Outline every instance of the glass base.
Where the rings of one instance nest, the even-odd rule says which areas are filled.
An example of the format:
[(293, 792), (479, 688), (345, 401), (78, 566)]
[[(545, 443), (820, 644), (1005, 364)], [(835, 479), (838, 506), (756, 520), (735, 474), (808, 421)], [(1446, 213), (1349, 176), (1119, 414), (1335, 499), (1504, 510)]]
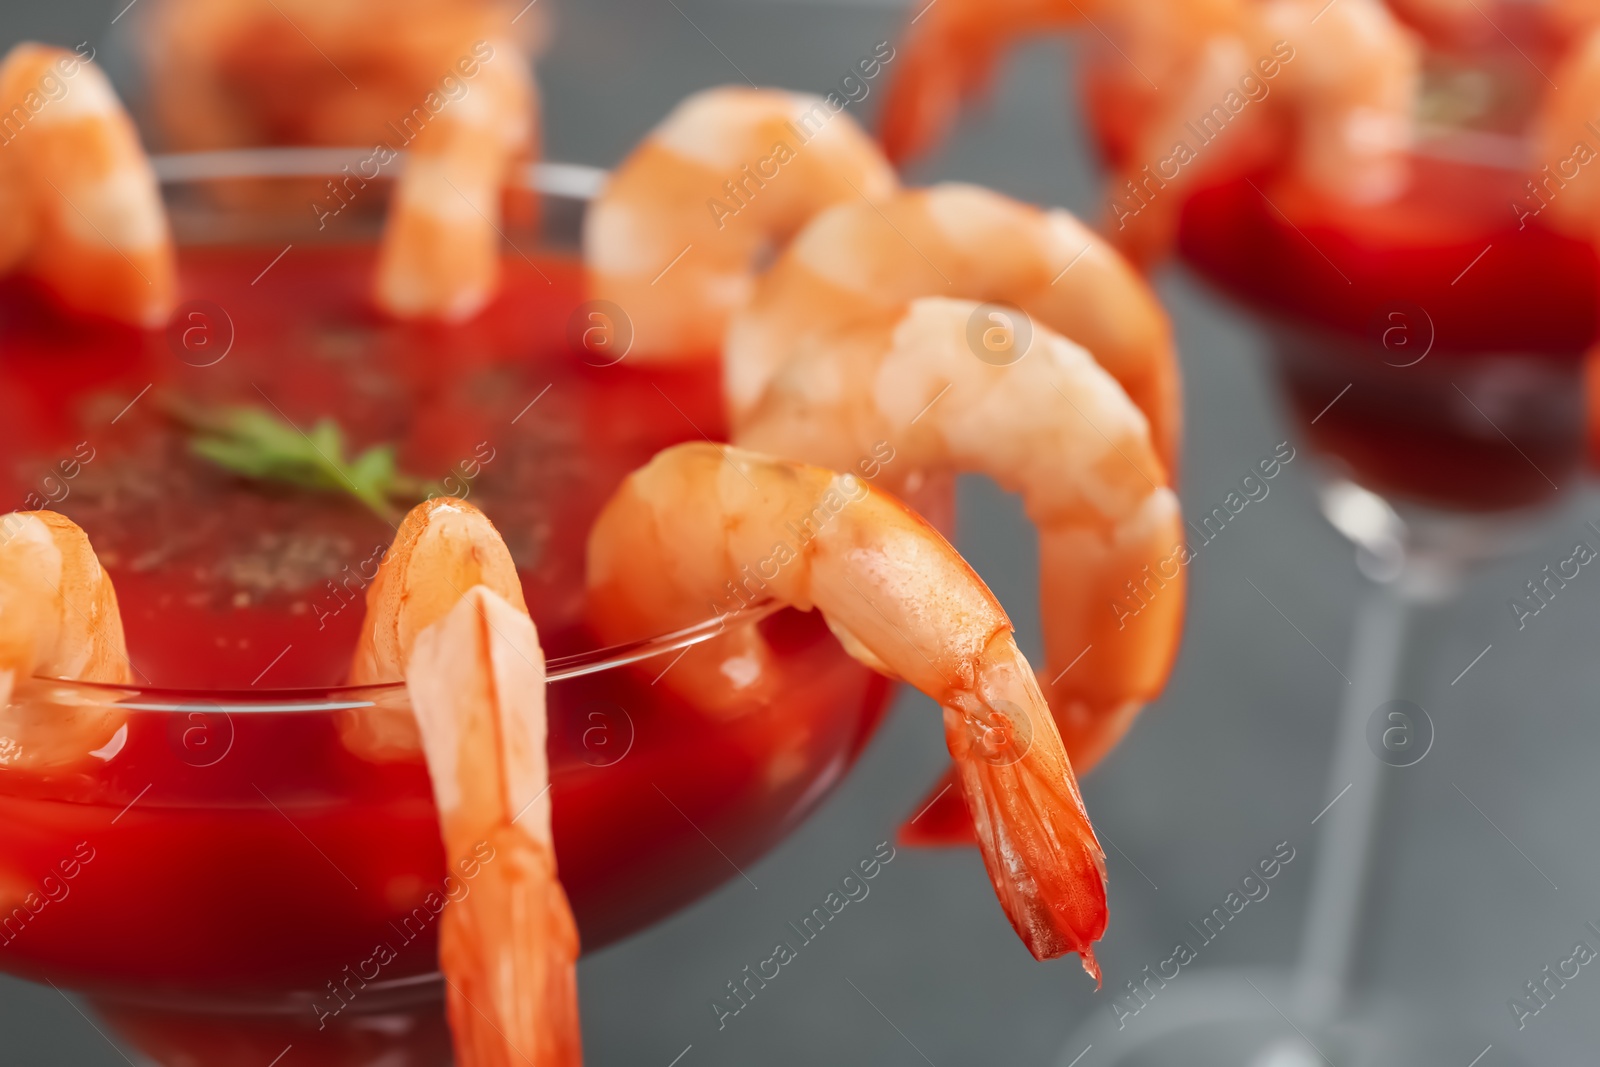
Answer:
[[(1236, 970), (1219, 968), (1167, 983), (1138, 1014), (1117, 1022), (1109, 1012), (1098, 1012), (1063, 1045), (1056, 1067), (1393, 1067), (1400, 1064), (1447, 1063), (1469, 1064), (1492, 1044), (1489, 1038), (1444, 1022), (1428, 1024), (1419, 1013), (1386, 999), (1382, 1012), (1356, 1010), (1320, 1027), (1297, 1016), (1290, 995), (1296, 976), (1285, 969)], [(1526, 1062), (1496, 1047), (1495, 1067), (1508, 1067)]]
[(1478, 513), (1439, 510), (1425, 505), (1388, 498), (1345, 477), (1329, 473), (1318, 479), (1317, 494), (1321, 511), (1329, 523), (1357, 547), (1357, 565), (1365, 576), (1377, 583), (1399, 582), (1408, 596), (1420, 602), (1440, 602), (1451, 597), (1465, 577), (1480, 566), (1517, 554), (1536, 544), (1552, 517), (1568, 501), (1559, 497), (1528, 508)]
[(243, 1014), (195, 1011), (91, 999), (90, 1006), (154, 1067), (308, 1067), (448, 1067), (453, 1063), (451, 1040), (442, 1000), (417, 1003), (391, 1010), (344, 1013), (320, 1026), (311, 1012)]

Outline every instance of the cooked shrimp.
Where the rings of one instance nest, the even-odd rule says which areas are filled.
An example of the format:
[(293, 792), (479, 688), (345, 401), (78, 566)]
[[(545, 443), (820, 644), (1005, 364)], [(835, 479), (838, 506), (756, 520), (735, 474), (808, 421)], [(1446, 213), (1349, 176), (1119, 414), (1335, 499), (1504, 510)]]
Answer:
[(725, 393), (735, 426), (746, 417), (765, 391), (772, 375), (804, 347), (826, 344), (837, 331), (861, 323), (884, 323), (900, 316), (907, 302), (921, 296), (944, 295), (1013, 304), (1040, 323), (1083, 345), (1116, 378), (1148, 418), (1162, 463), (1169, 471), (1175, 462), (1181, 414), (1179, 373), (1167, 317), (1144, 280), (1114, 249), (1063, 210), (1043, 211), (976, 186), (950, 184), (903, 192), (875, 205), (846, 202), (814, 218), (767, 273), (747, 306), (729, 324), (724, 356)]
[(1527, 206), (1542, 205), (1537, 212), (1569, 231), (1600, 242), (1600, 180), (1595, 179), (1588, 164), (1595, 158), (1594, 110), (1596, 101), (1600, 101), (1600, 28), (1578, 38), (1562, 65), (1551, 73), (1563, 89), (1546, 93), (1534, 122), (1534, 159), (1545, 165), (1545, 172), (1531, 175), (1526, 200)]
[(151, 6), (140, 37), (147, 59), (153, 115), (166, 143), (179, 150), (268, 145), (369, 146), (381, 140), (401, 149), (427, 117), (416, 115), (431, 95), (454, 100), (461, 91), (474, 92), (479, 69), (473, 46), (494, 40), (498, 63), (502, 39), (514, 34), (514, 50), (530, 55), (540, 34), (544, 4), (528, 6), (524, 0), (274, 0), (271, 4), (201, 0), (144, 0), (139, 11)]
[(997, 61), (1009, 46), (1026, 37), (1067, 29), (1103, 18), (1114, 0), (982, 0), (943, 0), (924, 6), (919, 3), (899, 53), (880, 119), (881, 139), (889, 159), (897, 164), (925, 155), (946, 137), (963, 104), (987, 91)]
[(19, 684), (35, 676), (113, 683), (132, 681), (115, 589), (82, 530), (62, 515), (47, 511), (11, 513), (0, 518), (0, 767), (51, 768), (80, 758), (108, 742), (122, 725), (122, 716), (109, 710), (110, 701), (97, 701), (79, 708), (55, 702), (37, 706), (11, 699)]
[[(526, 613), (521, 584), (507, 547), (492, 524), (477, 507), (456, 498), (436, 498), (415, 506), (405, 517), (367, 592), (367, 610), (349, 678), (352, 686), (378, 685), (402, 680), (418, 633), (444, 617), (467, 590), (481, 584)], [(340, 722), (341, 734), (349, 749), (374, 761), (414, 757), (420, 746), (413, 717), (406, 709), (380, 707), (345, 713)]]
[[(565, 1067), (582, 1063), (575, 967), (580, 945), (570, 906), (557, 876), (549, 793), (544, 661), (534, 625), (525, 610), (480, 584), (465, 591), (453, 608), (417, 635), (406, 671), (407, 689), (420, 727), (450, 870), (480, 873), (441, 916), (440, 964), (448, 986), (448, 1012), (460, 1067)], [(444, 586), (434, 593), (448, 600), (450, 578), (413, 572), (413, 578)]]
[(145, 326), (160, 325), (170, 313), (176, 287), (174, 248), (154, 174), (132, 123), (99, 67), (72, 52), (29, 43), (15, 47), (0, 64), (0, 99), (8, 110), (5, 151), (13, 154), (26, 220), (4, 248), (17, 259), (20, 238), (26, 241), (21, 268), (38, 279), (69, 308)]
[(460, 320), (475, 314), (494, 294), (498, 285), (501, 197), (514, 167), (535, 153), (536, 91), (529, 70), (509, 41), (494, 41), (492, 58), (484, 63), (476, 85), (462, 98), (442, 108), (416, 138), (394, 195), (380, 253), (375, 293), (379, 305), (397, 317)]
[(493, 1067), (527, 1061), (542, 1066), (580, 1063), (574, 964), (579, 950), (575, 925), (556, 875), (548, 784), (543, 658), (509, 552), (487, 517), (466, 502), (443, 497), (417, 505), (406, 517), (368, 592), (368, 611), (351, 673), (355, 685), (406, 680), (411, 708), (371, 708), (362, 720), (347, 719), (340, 725), (346, 743), (363, 756), (382, 759), (423, 751), (429, 766), (450, 870), (463, 872), (480, 863), (484, 874), (470, 881), (470, 892), (445, 910), (440, 941), (440, 962), (449, 984), (450, 1017), (461, 1067)]
[[(1132, 133), (1115, 132), (1119, 145), (1111, 187), (1114, 239), (1137, 260), (1148, 260), (1170, 244), (1185, 197), (1203, 181), (1235, 176), (1266, 162), (1279, 161), (1313, 188), (1352, 203), (1390, 198), (1402, 189), (1419, 65), (1418, 44), (1378, 0), (1352, 0), (1331, 5), (1314, 0), (1123, 0), (1101, 6), (1092, 20), (1115, 46), (1115, 84), (1106, 108), (1134, 126)], [(927, 29), (914, 30), (907, 58), (886, 102), (886, 140), (906, 153), (929, 142), (948, 118), (957, 90), (974, 79), (945, 73), (943, 61), (918, 57), (923, 47), (941, 57), (961, 54), (963, 42), (953, 29), (966, 20), (992, 18), (993, 4), (973, 0), (942, 0), (943, 16)], [(994, 39), (1016, 38), (1053, 24), (1042, 16), (1049, 0), (1018, 5), (990, 34), (979, 56), (995, 51)], [(1089, 13), (1069, 0), (1059, 0), (1065, 22)], [(957, 60), (957, 70), (970, 61), (987, 68), (988, 60)]]
[(1187, 41), (1171, 42), (1190, 58), (1185, 79), (1151, 96), (1146, 114), (1111, 182), (1110, 227), (1115, 242), (1142, 263), (1160, 256), (1173, 242), (1181, 208), (1196, 189), (1243, 175), (1265, 163), (1276, 163), (1302, 184), (1337, 201), (1360, 205), (1390, 199), (1404, 189), (1420, 65), (1419, 45), (1379, 0), (1345, 0), (1330, 6), (1316, 0), (1237, 0), (1233, 15), (1199, 47)]
[(1262, 5), (1255, 54), (1269, 56), (1278, 39), (1294, 48), (1294, 59), (1281, 64), (1285, 106), (1294, 112), (1296, 131), (1293, 147), (1296, 172), (1314, 187), (1353, 204), (1391, 199), (1406, 183), (1406, 154), (1411, 145), (1413, 113), (1420, 83), (1420, 45), (1379, 0), (1356, 0), (1327, 7), (1318, 0), (1269, 0)]
[[(881, 465), (878, 484), (894, 493), (927, 470), (977, 470), (1021, 495), (1039, 533), (1042, 613), (1051, 706), (1072, 764), (1081, 772), (1094, 765), (1124, 734), (1141, 705), (1159, 693), (1176, 654), (1183, 618), (1186, 577), (1175, 554), (1184, 540), (1178, 501), (1168, 485), (1145, 419), (1119, 386), (1084, 349), (1038, 325), (1022, 358), (999, 366), (973, 355), (973, 322), (986, 323), (976, 302), (929, 298), (915, 301), (901, 318), (831, 336), (826, 343), (802, 349), (774, 378), (764, 399), (735, 431), (736, 444), (833, 468), (848, 468), (881, 440), (893, 444), (893, 461)], [(1149, 598), (1137, 615), (1126, 606), (1130, 585)]]
[(777, 91), (726, 87), (699, 92), (679, 104), (613, 174), (586, 216), (584, 247), (591, 295), (617, 303), (632, 321), (632, 357), (638, 362), (717, 357), (728, 315), (749, 299), (761, 257), (780, 247), (822, 208), (843, 201), (884, 199), (896, 188), (896, 178), (883, 156), (847, 114), (839, 114), (823, 98)]
[[(871, 668), (904, 679), (940, 703), (947, 737), (994, 889), (1015, 930), (1037, 959), (1075, 952), (1098, 981), (1092, 946), (1106, 926), (1105, 863), (1042, 692), (1014, 641), (1010, 620), (982, 581), (939, 534), (898, 501), (851, 476), (726, 446), (696, 442), (668, 448), (626, 479), (602, 511), (590, 533), (588, 567), (591, 618), (604, 639), (622, 641), (657, 635), (706, 618), (706, 606), (733, 603), (735, 582), (794, 608), (819, 610), (848, 653)], [(690, 652), (660, 678), (696, 702), (758, 680), (771, 650), (762, 649), (756, 627), (744, 625)], [(728, 642), (737, 636), (743, 662), (730, 663)]]

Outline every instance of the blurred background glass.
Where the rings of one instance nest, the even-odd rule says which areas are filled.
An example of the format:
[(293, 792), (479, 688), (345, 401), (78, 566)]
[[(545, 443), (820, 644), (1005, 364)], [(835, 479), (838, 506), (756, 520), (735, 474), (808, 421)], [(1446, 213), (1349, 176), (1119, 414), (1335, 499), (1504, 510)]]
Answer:
[[(1187, 381), (1181, 493), (1188, 514), (1207, 513), (1286, 441), (1297, 450), (1265, 497), (1238, 513), (1190, 564), (1191, 604), (1182, 655), (1170, 685), (1118, 749), (1082, 784), (1109, 856), (1111, 927), (1098, 949), (1106, 985), (1098, 994), (1073, 959), (1035, 964), (997, 909), (976, 852), (898, 852), (863, 900), (851, 905), (743, 1010), (719, 1023), (712, 1004), (895, 829), (947, 763), (932, 703), (906, 691), (856, 771), (825, 807), (774, 853), (687, 911), (580, 964), (587, 1062), (599, 1064), (1095, 1064), (1117, 1062), (1144, 1037), (1178, 1023), (1182, 988), (1228, 969), (1280, 975), (1298, 954), (1318, 832), (1349, 798), (1328, 775), (1338, 712), (1350, 695), (1351, 628), (1362, 584), (1349, 545), (1321, 515), (1319, 461), (1286, 413), (1268, 373), (1268, 333), (1180, 267), (1165, 267), (1155, 283), (1173, 318)], [(1600, 978), (1586, 967), (1520, 1028), (1507, 1003), (1584, 941), (1600, 948), (1600, 850), (1592, 847), (1600, 724), (1590, 712), (1600, 668), (1591, 646), (1600, 618), (1600, 581), (1586, 570), (1522, 628), (1508, 601), (1566, 557), (1600, 511), (1591, 492), (1562, 478), (1560, 502), (1527, 530), (1517, 549), (1482, 566), (1449, 604), (1433, 606), (1391, 695), (1426, 710), (1434, 742), (1417, 764), (1366, 766), (1387, 787), (1365, 913), (1352, 954), (1355, 1011), (1413, 1039), (1405, 1062), (1461, 1065), (1589, 1062), (1600, 1039)], [(738, 81), (825, 92), (881, 41), (896, 41), (911, 11), (897, 4), (780, 0), (540, 0), (554, 42), (540, 62), (548, 158), (610, 167), (685, 93)], [(1026, 46), (997, 82), (992, 99), (937, 156), (912, 168), (908, 180), (965, 179), (1100, 220), (1100, 180), (1070, 79), (1074, 47), (1050, 40)], [(961, 485), (958, 543), (1014, 615), (1030, 657), (1039, 652), (1034, 537), (1015, 499), (973, 479)], [(58, 991), (0, 978), (0, 1063), (94, 1067), (131, 1061)], [(70, 1), (9, 7), (3, 41), (91, 42), (122, 87), (136, 86), (130, 37), (140, 6)], [(1281, 842), (1294, 851), (1263, 899), (1248, 905), (1136, 1014), (1119, 1017), (1113, 999), (1162, 961)], [(1217, 1021), (1237, 1049), (1216, 1062), (1274, 1064), (1257, 1054), (1291, 1027)], [(1139, 1062), (1196, 1064), (1196, 1052), (1174, 1035)], [(1257, 980), (1262, 999), (1290, 1011), (1288, 988)], [(882, 94), (877, 86), (857, 107), (870, 120)]]

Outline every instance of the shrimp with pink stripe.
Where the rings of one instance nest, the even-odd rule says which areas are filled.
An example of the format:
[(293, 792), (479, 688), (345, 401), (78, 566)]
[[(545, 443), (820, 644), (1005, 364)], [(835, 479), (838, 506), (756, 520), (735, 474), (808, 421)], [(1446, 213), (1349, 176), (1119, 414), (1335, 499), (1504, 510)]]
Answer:
[(528, 67), (510, 41), (483, 42), (481, 72), (471, 90), (439, 111), (415, 138), (395, 190), (380, 251), (375, 293), (378, 305), (397, 317), (462, 321), (479, 311), (498, 291), (504, 190), (519, 168), (537, 155), (537, 90)]
[(145, 327), (161, 325), (170, 314), (176, 288), (175, 252), (156, 178), (133, 125), (104, 74), (92, 62), (73, 52), (36, 44), (20, 44), (0, 62), (0, 105), (6, 112), (6, 141), (0, 152), (0, 196), (10, 208), (9, 233), (0, 242), (0, 268), (11, 266), (37, 279), (49, 293), (69, 309)]
[[(757, 406), (735, 427), (734, 440), (740, 445), (829, 467), (846, 468), (880, 441), (891, 444), (895, 459), (883, 465), (877, 481), (893, 493), (930, 471), (979, 471), (1020, 495), (1039, 535), (1040, 595), (1050, 706), (1074, 767), (1088, 771), (1120, 740), (1143, 705), (1160, 693), (1175, 658), (1184, 619), (1186, 574), (1172, 557), (1183, 541), (1182, 516), (1143, 415), (1089, 351), (1038, 322), (1015, 326), (1017, 351), (995, 359), (973, 336), (994, 329), (978, 302), (930, 297), (830, 334), (820, 343), (798, 345)], [(1148, 595), (1148, 606), (1136, 614), (1117, 609), (1131, 586)]]
[(825, 98), (772, 90), (723, 87), (696, 93), (679, 104), (616, 169), (585, 217), (584, 252), (591, 296), (619, 305), (630, 319), (633, 338), (629, 358), (638, 363), (718, 358), (728, 317), (750, 298), (763, 259), (777, 251), (819, 211), (841, 201), (883, 199), (897, 189), (897, 180), (883, 155), (848, 114), (835, 110)]
[(112, 741), (124, 722), (109, 700), (90, 700), (77, 707), (68, 693), (25, 700), (13, 700), (18, 688), (39, 677), (119, 684), (133, 681), (115, 589), (82, 529), (57, 512), (37, 511), (0, 515), (0, 767), (47, 770), (72, 764)]
[[(1065, 27), (1091, 24), (1090, 43), (1109, 42), (1090, 63), (1089, 94), (1111, 151), (1113, 205), (1127, 191), (1138, 205), (1113, 208), (1111, 223), (1120, 247), (1142, 262), (1155, 258), (1171, 245), (1180, 208), (1196, 189), (1271, 164), (1344, 203), (1359, 204), (1390, 199), (1404, 188), (1420, 72), (1419, 42), (1379, 0), (1116, 0), (1090, 4), (1051, 0), (940, 0), (910, 27), (899, 75), (890, 87), (884, 110), (883, 139), (897, 162), (930, 149), (954, 121), (960, 103), (983, 86), (1004, 44)], [(973, 44), (965, 26), (986, 21), (989, 29)]]
[[(589, 533), (588, 581), (591, 622), (605, 640), (620, 642), (650, 637), (704, 620), (708, 605), (728, 604), (733, 583), (749, 581), (753, 567), (765, 596), (794, 608), (819, 611), (850, 656), (882, 673), (908, 681), (941, 705), (946, 739), (992, 885), (1017, 934), (1039, 960), (1077, 952), (1088, 974), (1100, 978), (1091, 947), (1106, 928), (1105, 861), (1039, 684), (1014, 640), (1010, 620), (982, 581), (939, 533), (897, 500), (855, 477), (738, 448), (697, 442), (670, 447), (623, 481)], [(740, 625), (690, 651), (660, 679), (694, 703), (729, 689), (730, 678), (746, 690), (769, 684), (773, 653), (756, 627)], [(812, 531), (809, 541), (794, 543), (796, 526)]]
[[(457, 1060), (461, 1067), (574, 1067), (582, 1062), (575, 969), (580, 943), (569, 903), (559, 881), (551, 827), (544, 658), (504, 542), (483, 513), (459, 500), (443, 498), (420, 504), (406, 517), (371, 589), (352, 678), (364, 682), (404, 680), (416, 731), (432, 782), (446, 857), (451, 869), (479, 871), (470, 894), (451, 903), (441, 918), (439, 951)], [(345, 731), (346, 740), (404, 742), (388, 723), (373, 731)], [(372, 709), (380, 718), (395, 709)]]
[(732, 318), (726, 337), (723, 378), (732, 420), (736, 426), (762, 398), (773, 374), (802, 349), (824, 346), (834, 333), (857, 323), (882, 322), (898, 316), (911, 299), (937, 295), (1007, 303), (1087, 348), (1143, 411), (1164, 468), (1174, 467), (1181, 433), (1181, 380), (1169, 319), (1142, 276), (1108, 243), (1064, 210), (1042, 210), (975, 185), (953, 183), (895, 193), (876, 204), (849, 201), (819, 214), (794, 239), (761, 280), (749, 302)]

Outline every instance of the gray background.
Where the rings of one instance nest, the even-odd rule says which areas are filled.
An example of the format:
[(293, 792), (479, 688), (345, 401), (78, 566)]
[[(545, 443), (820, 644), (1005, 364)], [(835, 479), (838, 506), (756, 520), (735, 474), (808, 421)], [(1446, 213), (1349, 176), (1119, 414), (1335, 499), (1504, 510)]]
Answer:
[[(1089, 1041), (1073, 1032), (1146, 964), (1154, 962), (1260, 858), (1287, 839), (1297, 859), (1178, 982), (1199, 983), (1211, 968), (1289, 964), (1296, 951), (1315, 842), (1311, 821), (1335, 795), (1326, 768), (1356, 599), (1361, 589), (1349, 547), (1318, 517), (1313, 496), (1317, 461), (1303, 448), (1263, 502), (1251, 505), (1189, 568), (1192, 597), (1182, 655), (1171, 684), (1117, 752), (1083, 783), (1089, 808), (1111, 849), (1111, 928), (1099, 948), (1108, 990), (1097, 996), (1074, 960), (1035, 964), (1000, 916), (976, 853), (899, 853), (870, 891), (720, 1033), (708, 1004), (745, 965), (763, 959), (789, 919), (810, 911), (850, 867), (891, 834), (944, 764), (932, 703), (904, 692), (885, 727), (845, 785), (782, 847), (724, 888), (662, 925), (583, 961), (581, 998), (589, 1063), (697, 1066), (728, 1064), (1067, 1064)], [(1600, 720), (1591, 714), (1600, 665), (1594, 650), (1600, 584), (1587, 573), (1520, 634), (1505, 603), (1544, 564), (1565, 557), (1597, 502), (1575, 486), (1528, 554), (1484, 570), (1453, 607), (1439, 612), (1401, 694), (1428, 708), (1438, 739), (1422, 764), (1386, 773), (1393, 788), (1358, 965), (1360, 1010), (1384, 1015), (1416, 1042), (1403, 1062), (1465, 1067), (1491, 1043), (1479, 1065), (1593, 1063), (1600, 1029), (1600, 976), (1587, 969), (1519, 1034), (1506, 1004), (1543, 967), (1569, 955), (1586, 919), (1600, 921), (1600, 857), (1591, 815), (1600, 801)], [(824, 91), (880, 40), (895, 38), (904, 15), (898, 6), (757, 0), (570, 0), (554, 12), (556, 45), (542, 64), (551, 157), (609, 166), (682, 94), (746, 75), (763, 84)], [(1277, 410), (1254, 326), (1172, 267), (1156, 278), (1181, 342), (1188, 389), (1182, 498), (1205, 511), (1290, 433)], [(1058, 44), (1025, 48), (950, 147), (911, 179), (963, 178), (1098, 218), (1095, 165), (1085, 146)], [(960, 545), (1018, 620), (1030, 655), (1038, 650), (1033, 536), (1015, 499), (977, 482), (962, 485)], [(126, 1061), (55, 991), (0, 978), (0, 1064), (99, 1066)], [(10, 3), (0, 37), (99, 44), (115, 60), (119, 1), (71, 0), (45, 5)], [(1089, 1049), (1080, 1067), (1113, 1062), (1120, 1035)], [(1489, 643), (1494, 648), (1454, 686), (1450, 681)], [(1197, 1062), (1181, 1043), (1160, 1062)], [(1278, 1003), (1283, 984), (1261, 986)]]

